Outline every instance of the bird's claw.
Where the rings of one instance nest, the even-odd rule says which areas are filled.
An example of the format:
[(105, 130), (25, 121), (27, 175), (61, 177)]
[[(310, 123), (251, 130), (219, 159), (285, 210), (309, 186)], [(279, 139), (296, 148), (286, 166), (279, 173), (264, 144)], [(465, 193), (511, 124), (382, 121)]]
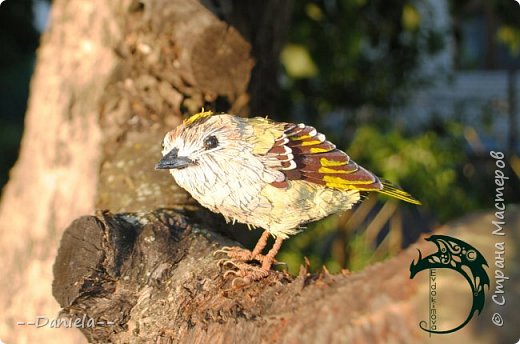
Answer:
[(243, 276), (241, 276), (241, 272), (239, 271), (233, 270), (229, 270), (224, 274), (224, 278), (226, 278), (232, 275), (236, 277), (231, 281), (231, 286), (234, 288), (238, 287), (237, 282), (242, 282), (239, 284), (243, 285), (247, 285), (251, 283), (252, 281), (249, 277)]
[(213, 252), (213, 256), (217, 256), (217, 255), (222, 253), (223, 254), (228, 254), (229, 249), (230, 249), (233, 247), (225, 246)]
[(233, 288), (237, 286), (237, 282), (241, 282), (242, 285), (246, 285), (251, 283), (251, 282), (259, 280), (268, 276), (270, 271), (263, 269), (262, 267), (251, 265), (243, 262), (239, 262), (228, 260), (224, 262), (222, 266), (229, 265), (233, 268), (235, 268), (238, 270), (229, 270), (224, 273), (224, 279), (232, 275), (236, 276), (231, 283)]
[(268, 258), (269, 265), (273, 262), (278, 263), (272, 257), (268, 257), (261, 254), (257, 254), (253, 257), (253, 252), (239, 247), (222, 247), (221, 249), (217, 250), (213, 253), (214, 257), (218, 254), (225, 254), (228, 258), (219, 259), (216, 264), (221, 268), (226, 268), (226, 271), (223, 276), (225, 278), (232, 276), (236, 277), (231, 282), (232, 287), (237, 287), (237, 284), (246, 285), (266, 277), (269, 275), (269, 267), (263, 269), (261, 266), (253, 265), (246, 263), (249, 261), (256, 260), (263, 265)]
[(222, 247), (222, 248), (213, 252), (213, 256), (215, 256), (219, 254), (224, 254), (228, 256), (229, 258), (241, 261), (248, 261), (253, 259), (252, 254), (252, 252), (246, 249), (234, 246), (225, 246), (227, 247)]
[(239, 272), (235, 270), (227, 270), (224, 274), (224, 278), (226, 278), (231, 275), (238, 276), (239, 276)]
[(231, 259), (224, 258), (217, 261), (217, 265), (222, 268), (223, 267), (227, 265), (231, 265), (229, 266), (234, 267), (238, 268), (237, 264), (238, 263)]
[(239, 287), (239, 285), (237, 285), (237, 281), (241, 281), (243, 286), (246, 285), (250, 284), (252, 282), (250, 278), (244, 277), (235, 277), (231, 283), (231, 285), (234, 289), (235, 288)]

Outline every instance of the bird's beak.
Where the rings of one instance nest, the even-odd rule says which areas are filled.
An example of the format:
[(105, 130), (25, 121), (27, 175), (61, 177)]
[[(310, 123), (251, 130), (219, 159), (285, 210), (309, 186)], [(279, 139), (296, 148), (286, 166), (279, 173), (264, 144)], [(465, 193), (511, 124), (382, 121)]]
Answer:
[(195, 162), (186, 157), (178, 156), (178, 149), (174, 148), (169, 152), (165, 155), (163, 157), (155, 167), (155, 169), (181, 169), (191, 165)]

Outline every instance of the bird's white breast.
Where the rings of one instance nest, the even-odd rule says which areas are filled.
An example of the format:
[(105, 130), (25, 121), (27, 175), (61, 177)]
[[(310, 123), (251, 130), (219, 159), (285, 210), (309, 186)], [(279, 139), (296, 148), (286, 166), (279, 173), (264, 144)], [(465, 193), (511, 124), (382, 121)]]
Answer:
[(291, 181), (287, 189), (279, 189), (262, 180), (257, 170), (242, 168), (229, 173), (225, 178), (218, 175), (210, 175), (201, 172), (206, 169), (192, 171), (188, 169), (177, 171), (173, 174), (178, 184), (189, 192), (203, 206), (215, 212), (220, 213), (229, 221), (233, 220), (265, 229), (275, 236), (287, 237), (297, 232), (300, 224), (320, 219), (328, 215), (345, 209), (349, 209), (360, 200), (359, 192), (354, 190), (341, 191), (302, 181)]
[(176, 182), (185, 189), (202, 205), (215, 212), (223, 214), (228, 220), (232, 219), (246, 223), (250, 223), (251, 214), (259, 207), (268, 205), (262, 203), (263, 199), (260, 194), (264, 186), (276, 180), (276, 173), (267, 171), (260, 160), (253, 156), (244, 153), (234, 158), (222, 160), (214, 159), (201, 159), (197, 166), (179, 170), (171, 170)]

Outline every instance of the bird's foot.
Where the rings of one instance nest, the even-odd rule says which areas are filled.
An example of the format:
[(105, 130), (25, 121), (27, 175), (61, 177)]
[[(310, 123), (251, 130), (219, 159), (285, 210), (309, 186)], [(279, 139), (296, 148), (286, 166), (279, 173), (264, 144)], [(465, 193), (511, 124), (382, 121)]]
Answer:
[(214, 252), (213, 255), (223, 254), (227, 255), (228, 258), (221, 259), (216, 263), (220, 266), (226, 265), (228, 262), (232, 261), (245, 262), (254, 260), (261, 263), (264, 259), (264, 255), (260, 254), (254, 255), (252, 251), (239, 247), (235, 246), (231, 247), (232, 246), (226, 246)]
[(224, 273), (224, 278), (227, 278), (229, 276), (236, 276), (231, 283), (233, 288), (239, 285), (237, 284), (245, 285), (249, 284), (255, 281), (261, 280), (269, 275), (269, 269), (266, 269), (263, 267), (251, 265), (244, 262), (241, 262), (229, 260), (223, 264), (231, 267), (232, 268), (236, 268), (236, 270), (229, 270)]
[(228, 256), (228, 258), (239, 261), (247, 261), (252, 260), (252, 252), (249, 250), (236, 246), (225, 246), (220, 249), (215, 251), (213, 254), (214, 256), (218, 254), (224, 254)]

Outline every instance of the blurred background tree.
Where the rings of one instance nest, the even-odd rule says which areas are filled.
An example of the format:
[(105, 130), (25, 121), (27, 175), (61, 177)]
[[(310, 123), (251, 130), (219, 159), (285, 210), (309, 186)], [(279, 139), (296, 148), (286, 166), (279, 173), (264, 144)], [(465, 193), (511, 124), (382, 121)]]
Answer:
[[(492, 180), (493, 164), (488, 155), (489, 150), (508, 150), (511, 181), (505, 197), (510, 202), (518, 202), (520, 197), (516, 99), (518, 95), (514, 70), (519, 67), (520, 37), (519, 7), (514, 1), (484, 0), (461, 1), (367, 0), (323, 0), (319, 1), (294, 1), (290, 34), (280, 59), (280, 93), (277, 100), (278, 111), (270, 116), (279, 120), (300, 121), (316, 126), (356, 160), (381, 176), (399, 184), (423, 201), (424, 206), (419, 208), (372, 197), (354, 211), (310, 225), (308, 230), (288, 242), (279, 258), (287, 262), (290, 271), (295, 272), (305, 256), (310, 257), (313, 269), (325, 265), (334, 272), (346, 267), (354, 270), (395, 253), (435, 226), (474, 210), (492, 207), (493, 184)], [(0, 7), (0, 160), (0, 185), (4, 184), (18, 150), (38, 34), (44, 29), (49, 3), (41, 0), (7, 0)], [(478, 91), (489, 96), (484, 99), (472, 91), (478, 86)]]

